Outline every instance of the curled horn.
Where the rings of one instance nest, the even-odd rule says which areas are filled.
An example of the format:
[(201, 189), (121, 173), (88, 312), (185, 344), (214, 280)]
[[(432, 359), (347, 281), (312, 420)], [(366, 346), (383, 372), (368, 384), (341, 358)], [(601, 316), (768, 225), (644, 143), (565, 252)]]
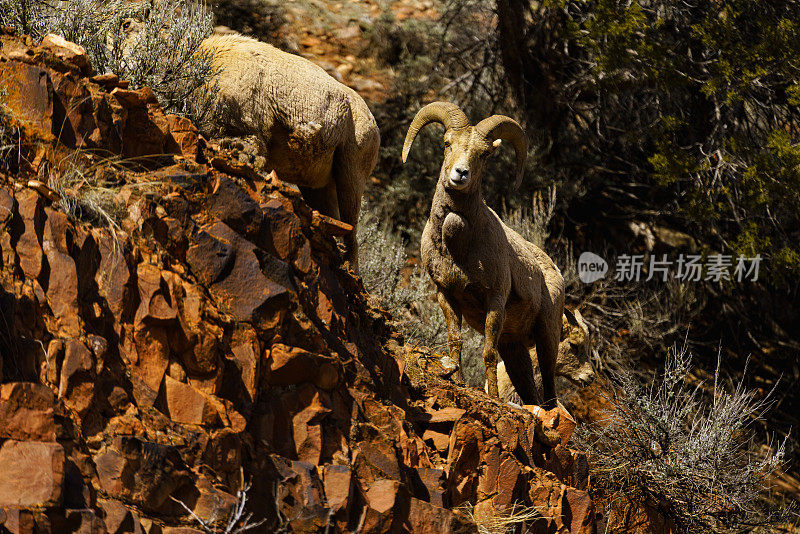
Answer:
[(468, 119), (458, 106), (449, 102), (440, 102), (432, 102), (419, 110), (409, 127), (404, 143), (402, 154), (402, 161), (405, 163), (412, 144), (416, 136), (421, 129), (429, 123), (436, 122), (443, 124), (448, 129), (460, 129), (469, 126)]
[(515, 191), (520, 185), (522, 180), (527, 154), (527, 141), (524, 133), (520, 125), (514, 120), (506, 116), (500, 115), (493, 115), (483, 120), (476, 125), (476, 129), (491, 142), (498, 139), (507, 140), (514, 146), (516, 152), (517, 164), (517, 174), (514, 186)]

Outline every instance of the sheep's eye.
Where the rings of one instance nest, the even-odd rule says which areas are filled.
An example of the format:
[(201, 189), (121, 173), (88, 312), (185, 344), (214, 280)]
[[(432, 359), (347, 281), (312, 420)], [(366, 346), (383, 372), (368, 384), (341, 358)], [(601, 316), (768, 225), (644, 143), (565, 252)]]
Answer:
[(131, 21), (125, 21), (124, 23), (123, 21), (122, 28), (124, 30), (128, 30), (131, 26)]

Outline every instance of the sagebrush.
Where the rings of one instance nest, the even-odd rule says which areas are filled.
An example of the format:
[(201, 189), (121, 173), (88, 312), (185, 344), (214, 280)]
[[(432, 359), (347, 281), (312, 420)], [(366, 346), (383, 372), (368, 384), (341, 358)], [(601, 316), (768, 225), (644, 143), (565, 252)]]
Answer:
[(213, 15), (206, 5), (180, 0), (163, 0), (156, 3), (144, 13), (137, 13), (135, 21), (126, 21), (113, 34), (107, 69), (129, 80), (134, 87), (148, 86), (154, 91), (165, 110), (188, 116), (198, 125), (207, 124), (217, 90), (215, 79), (219, 69), (214, 66), (212, 52), (200, 48), (201, 42), (213, 32)]
[(791, 510), (771, 507), (764, 499), (769, 477), (784, 461), (785, 442), (772, 444), (760, 452), (755, 448), (754, 423), (762, 417), (770, 402), (755, 391), (746, 389), (740, 380), (734, 387), (724, 388), (719, 363), (713, 384), (690, 383), (691, 355), (684, 346), (670, 350), (662, 376), (645, 380), (631, 371), (610, 372), (613, 393), (607, 397), (611, 408), (604, 420), (591, 427), (579, 428), (575, 436), (579, 446), (588, 452), (596, 487), (605, 493), (608, 503), (645, 503), (673, 521), (681, 532), (739, 532), (756, 526), (778, 524), (786, 520)]
[(187, 116), (200, 125), (207, 117), (215, 92), (214, 79), (217, 73), (210, 54), (201, 50), (199, 45), (213, 31), (213, 16), (206, 4), (182, 0), (163, 0), (159, 2), (128, 2), (124, 0), (0, 0), (0, 24), (12, 27), (38, 40), (52, 32), (84, 47), (95, 73), (116, 73), (121, 79), (129, 81), (133, 89), (150, 86), (166, 111)]

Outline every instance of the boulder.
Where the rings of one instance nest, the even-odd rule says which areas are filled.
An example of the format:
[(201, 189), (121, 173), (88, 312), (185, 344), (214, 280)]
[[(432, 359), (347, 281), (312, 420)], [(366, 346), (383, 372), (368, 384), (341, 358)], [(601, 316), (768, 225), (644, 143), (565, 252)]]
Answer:
[(68, 41), (62, 37), (54, 34), (48, 34), (43, 39), (40, 46), (54, 53), (56, 57), (73, 64), (86, 73), (91, 70), (88, 55), (84, 47)]
[(54, 407), (55, 399), (51, 390), (46, 386), (35, 383), (27, 383), (14, 382), (0, 385), (0, 437), (18, 440), (45, 441), (56, 441), (56, 427), (54, 417)]
[(0, 447), (0, 483), (0, 507), (46, 507), (60, 504), (63, 484), (65, 455), (63, 447), (59, 444), (33, 441), (20, 441), (8, 439)]

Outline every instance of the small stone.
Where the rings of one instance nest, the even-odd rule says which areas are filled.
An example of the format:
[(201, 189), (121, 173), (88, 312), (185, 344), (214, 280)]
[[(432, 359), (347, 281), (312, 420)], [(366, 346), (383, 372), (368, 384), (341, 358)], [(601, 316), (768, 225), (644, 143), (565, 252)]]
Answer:
[(220, 424), (219, 415), (211, 403), (209, 403), (205, 395), (188, 384), (181, 383), (167, 375), (165, 379), (165, 389), (167, 412), (172, 420), (181, 423), (210, 426)]
[(566, 446), (576, 427), (576, 422), (563, 405), (559, 401), (557, 406), (549, 410), (543, 410), (541, 407), (533, 405), (526, 405), (525, 408), (542, 421), (543, 425), (546, 430), (554, 430), (558, 434), (561, 445)]
[[(210, 234), (217, 239), (231, 245), (235, 252), (234, 262), (227, 275), (210, 287), (211, 293), (222, 310), (242, 321), (257, 321), (262, 311), (266, 311), (271, 303), (275, 309), (284, 305), (288, 299), (291, 284), (288, 266), (276, 259), (272, 269), (262, 271), (260, 260), (254, 252), (255, 246), (243, 238), (222, 222), (218, 222), (205, 229)], [(271, 275), (269, 279), (264, 273)]]
[(53, 34), (49, 34), (44, 37), (40, 46), (51, 51), (58, 57), (77, 66), (82, 70), (88, 71), (90, 67), (89, 60), (86, 50), (81, 46), (66, 40), (58, 35)]
[(44, 225), (44, 202), (41, 196), (34, 191), (26, 190), (17, 196), (19, 214), (24, 224), (24, 231), (16, 245), (16, 251), (19, 258), (21, 268), (27, 277), (37, 279), (42, 269), (44, 255), (41, 244), (42, 238), (42, 229)]
[(399, 529), (401, 524), (407, 519), (410, 503), (410, 496), (406, 487), (400, 481), (385, 479), (380, 479), (371, 484), (366, 493), (367, 506), (364, 515), (364, 532), (393, 532)]
[(429, 468), (416, 468), (415, 470), (427, 493), (427, 501), (434, 505), (441, 507), (443, 504), (444, 484), (446, 480), (446, 475), (443, 469)]
[(144, 534), (136, 512), (128, 508), (118, 501), (114, 500), (98, 499), (98, 505), (105, 513), (105, 526), (109, 534)]
[(338, 369), (333, 358), (309, 352), (296, 347), (291, 347), (281, 344), (274, 344), (270, 350), (270, 367), (269, 382), (274, 385), (288, 385), (309, 382), (313, 383), (322, 389), (330, 390), (338, 383), (339, 377)]
[(232, 246), (213, 237), (205, 231), (199, 231), (192, 239), (192, 243), (186, 252), (186, 259), (193, 273), (201, 284), (208, 286), (216, 282), (232, 267), (235, 256)]
[(461, 534), (476, 534), (478, 530), (476, 525), (463, 516), (441, 507), (415, 498), (411, 498), (408, 516), (408, 525), (410, 525), (410, 532), (414, 534), (436, 534), (440, 533)]
[(422, 439), (425, 441), (431, 441), (435, 449), (441, 452), (448, 450), (450, 438), (449, 434), (438, 432), (430, 429), (426, 429), (423, 434)]
[(260, 231), (263, 215), (260, 207), (245, 191), (229, 178), (222, 176), (218, 179), (214, 192), (209, 198), (208, 211), (234, 230), (249, 238), (255, 238)]
[(348, 505), (350, 501), (354, 483), (353, 474), (349, 466), (341, 465), (325, 465), (323, 469), (323, 481), (326, 498), (328, 505), (334, 513), (347, 509)]
[(428, 423), (434, 423), (455, 422), (463, 416), (466, 411), (462, 409), (454, 407), (447, 407), (439, 410), (432, 410), (425, 413), (421, 420)]
[(90, 77), (90, 81), (109, 87), (114, 87), (119, 82), (119, 78), (116, 74), (110, 73), (101, 74)]
[(94, 363), (92, 358), (92, 354), (86, 346), (81, 342), (75, 339), (70, 339), (65, 341), (65, 345), (64, 360), (61, 368), (59, 388), (59, 398), (69, 395), (71, 388), (75, 383), (77, 378), (72, 378), (80, 373), (91, 375), (94, 370)]

